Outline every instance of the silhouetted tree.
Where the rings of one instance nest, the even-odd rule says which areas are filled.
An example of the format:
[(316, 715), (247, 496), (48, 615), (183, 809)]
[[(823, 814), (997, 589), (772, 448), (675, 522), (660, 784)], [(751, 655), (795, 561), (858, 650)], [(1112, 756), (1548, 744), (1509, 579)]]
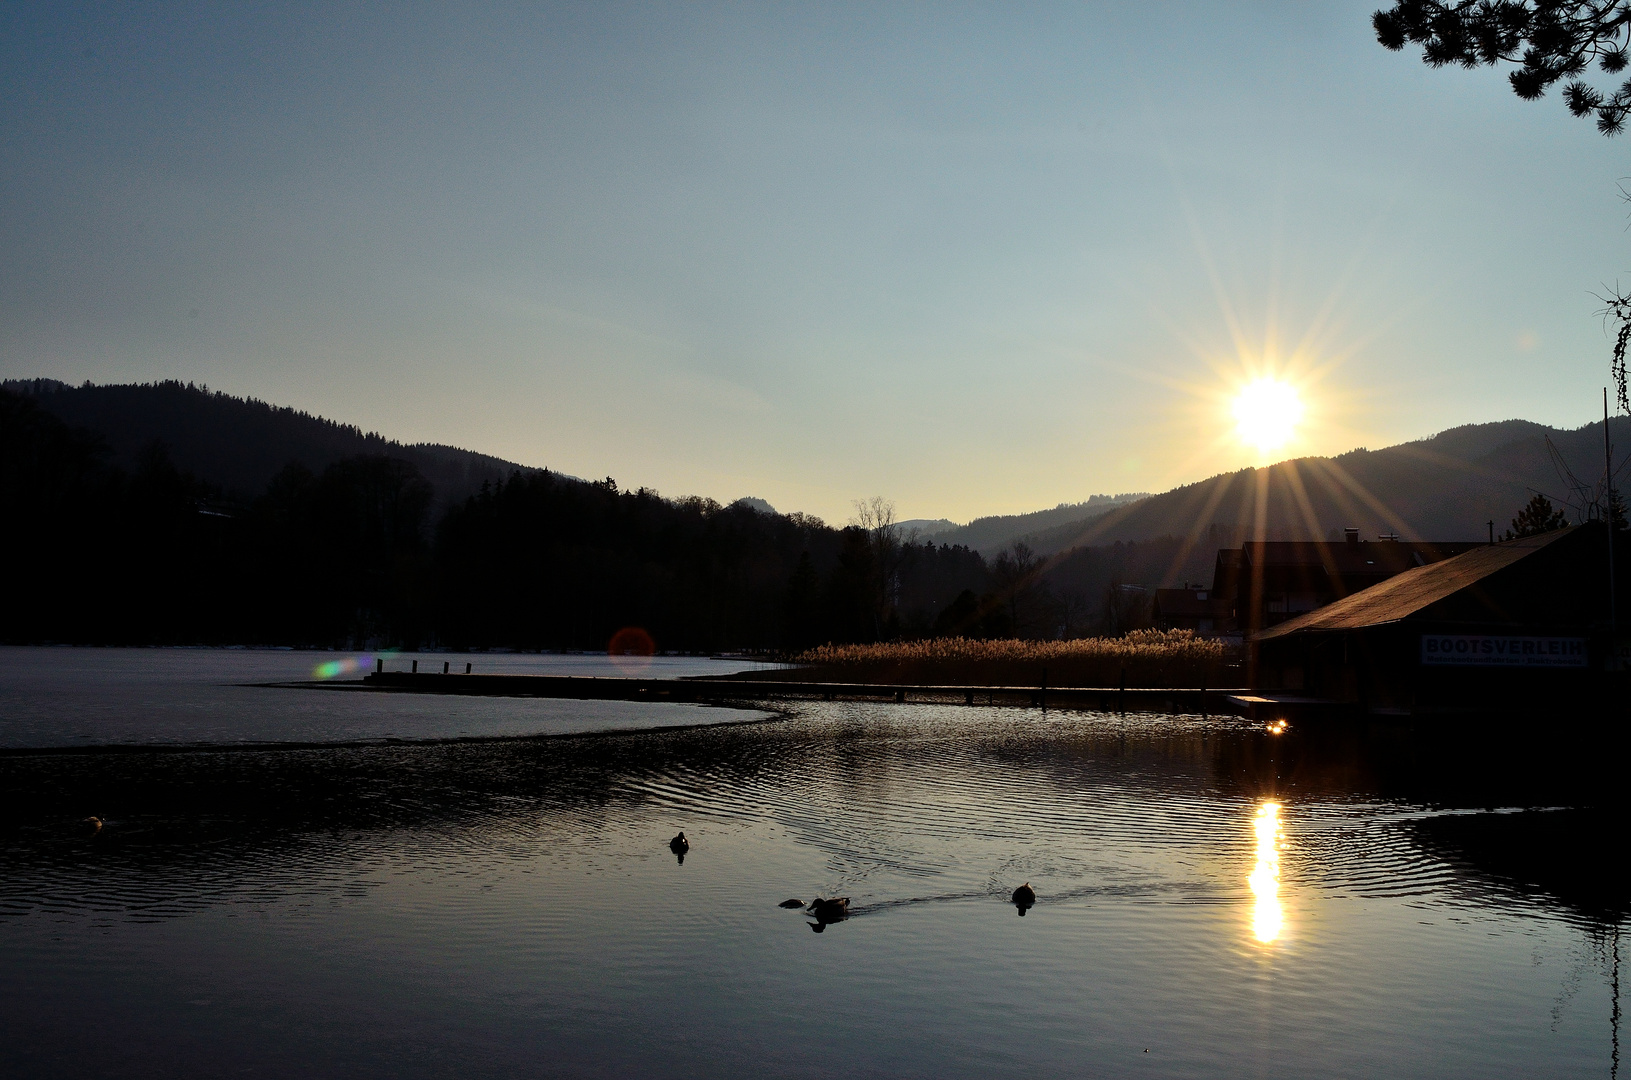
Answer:
[(100, 439), (89, 432), (72, 428), (42, 410), (29, 398), (0, 390), (0, 512), (7, 523), (0, 530), (0, 564), (7, 568), (6, 601), (0, 604), (0, 634), (8, 641), (75, 640), (75, 632), (94, 634), (105, 604), (104, 590), (112, 578), (103, 547), (118, 528), (121, 477), (104, 462), (109, 453)]
[[(625, 492), (611, 479), (589, 483), (544, 472), (516, 472), (453, 504), (433, 523), (434, 490), (415, 464), (393, 455), (367, 454), (331, 459), (318, 471), (295, 460), (276, 471), (248, 506), (234, 504), (179, 466), (161, 443), (135, 448), (119, 467), (100, 438), (69, 425), (30, 398), (0, 390), (0, 558), (11, 571), (0, 626), (2, 640), (98, 643), (279, 643), (322, 646), (415, 645), (435, 640), (458, 646), (601, 649), (623, 627), (641, 627), (664, 649), (762, 648), (795, 651), (823, 640), (859, 641), (931, 633), (938, 617), (962, 591), (989, 599), (976, 610), (977, 632), (990, 633), (996, 607), (984, 558), (968, 548), (900, 542), (886, 501), (863, 503), (867, 526), (838, 531), (807, 515), (776, 515), (696, 497), (670, 501), (647, 489)], [(200, 391), (176, 385), (153, 399), (191, 405), (206, 399)]]
[(880, 495), (868, 499), (855, 501), (856, 515), (852, 524), (865, 531), (871, 549), (870, 570), (871, 603), (874, 640), (895, 635), (885, 635), (884, 624), (892, 620), (898, 625), (898, 616), (894, 613), (899, 601), (899, 575), (901, 546), (894, 505)]
[(993, 584), (1005, 607), (1006, 622), (1016, 636), (1031, 638), (1050, 638), (1056, 636), (1058, 624), (1058, 606), (1042, 574), (1044, 566), (1027, 543), (1018, 542), (999, 553), (992, 565)]
[(1105, 588), (1101, 622), (1102, 632), (1109, 636), (1118, 636), (1132, 630), (1151, 626), (1151, 597), (1143, 587), (1123, 582), (1119, 573), (1114, 573)]
[(1507, 540), (1543, 534), (1567, 526), (1567, 520), (1562, 511), (1556, 510), (1544, 494), (1536, 493), (1512, 521), (1503, 538)]
[(1424, 62), (1435, 67), (1454, 65), (1470, 68), (1510, 63), (1518, 66), (1507, 74), (1512, 89), (1523, 100), (1536, 100), (1558, 81), (1570, 79), (1564, 89), (1565, 104), (1576, 117), (1595, 116), (1600, 133), (1611, 136), (1622, 131), (1631, 108), (1631, 78), (1605, 94), (1580, 78), (1594, 64), (1604, 73), (1619, 74), (1631, 61), (1631, 3), (1624, 0), (1400, 0), (1391, 8), (1373, 13), (1373, 26), (1380, 45), (1397, 52), (1409, 44), (1421, 46)]
[(876, 550), (870, 532), (859, 526), (849, 526), (840, 533), (841, 544), (836, 564), (826, 590), (827, 637), (834, 641), (865, 642), (877, 640), (881, 631)]
[(801, 552), (787, 586), (783, 646), (789, 652), (796, 652), (819, 643), (819, 580), (809, 550)]
[(938, 637), (980, 637), (979, 626), (981, 614), (981, 607), (979, 599), (972, 589), (965, 589), (937, 616), (933, 629), (934, 635)]
[[(990, 574), (984, 559), (968, 547), (909, 542), (902, 545), (899, 553), (895, 610), (900, 626), (899, 633), (905, 637), (947, 636), (941, 619), (948, 608), (948, 597), (953, 603), (961, 593), (968, 592), (976, 597), (988, 590)], [(968, 634), (976, 631), (970, 622), (963, 629), (951, 632)]]

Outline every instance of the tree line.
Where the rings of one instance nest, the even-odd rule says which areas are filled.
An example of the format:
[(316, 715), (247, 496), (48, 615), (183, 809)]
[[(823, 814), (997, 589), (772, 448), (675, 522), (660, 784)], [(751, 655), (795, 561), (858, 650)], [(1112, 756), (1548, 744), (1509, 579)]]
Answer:
[(338, 647), (600, 649), (624, 626), (642, 627), (662, 650), (754, 649), (791, 653), (815, 645), (943, 636), (1054, 638), (1098, 631), (1088, 599), (1127, 559), (1079, 552), (1046, 565), (1021, 544), (989, 560), (968, 547), (932, 544), (901, 533), (883, 499), (859, 504), (856, 522), (836, 528), (808, 515), (770, 513), (702, 498), (666, 499), (649, 489), (623, 490), (612, 480), (586, 482), (545, 471), (517, 472), (438, 512), (432, 486), (408, 460), (364, 453), (314, 470), (291, 462), (254, 498), (233, 500), (174, 464), (162, 443), (149, 444), (128, 468), (117, 467), (99, 436), (54, 418), (26, 396), (0, 391), (0, 500), (9, 526), (0, 532), (0, 555), (12, 581), (0, 623), (4, 641), (121, 644), (278, 644)]

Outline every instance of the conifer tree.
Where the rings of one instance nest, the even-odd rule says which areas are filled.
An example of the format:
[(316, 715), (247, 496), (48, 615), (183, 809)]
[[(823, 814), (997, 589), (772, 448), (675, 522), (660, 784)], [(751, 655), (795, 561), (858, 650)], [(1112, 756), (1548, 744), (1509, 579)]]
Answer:
[(1575, 117), (1595, 117), (1600, 132), (1611, 137), (1623, 130), (1631, 108), (1631, 79), (1605, 92), (1582, 79), (1594, 64), (1603, 72), (1616, 76), (1631, 64), (1631, 0), (1398, 0), (1392, 8), (1373, 13), (1373, 26), (1380, 44), (1391, 50), (1400, 51), (1408, 44), (1421, 46), (1424, 62), (1435, 68), (1452, 64), (1468, 68), (1513, 64), (1507, 79), (1519, 98), (1537, 100), (1553, 85), (1567, 78), (1562, 97)]
[(1564, 514), (1556, 510), (1544, 494), (1536, 493), (1528, 503), (1511, 522), (1511, 528), (1503, 535), (1506, 540), (1539, 535), (1565, 527), (1568, 523)]

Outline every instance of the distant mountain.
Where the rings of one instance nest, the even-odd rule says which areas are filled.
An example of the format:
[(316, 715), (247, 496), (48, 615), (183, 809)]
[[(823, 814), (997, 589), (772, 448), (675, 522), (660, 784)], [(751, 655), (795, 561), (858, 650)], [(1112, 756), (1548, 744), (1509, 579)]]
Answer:
[[(1174, 575), (1205, 579), (1217, 547), (1236, 546), (1246, 538), (1329, 538), (1351, 526), (1368, 538), (1396, 532), (1406, 539), (1473, 540), (1487, 538), (1491, 524), (1498, 535), (1535, 492), (1546, 494), (1573, 521), (1584, 519), (1604, 473), (1603, 425), (1599, 422), (1568, 431), (1520, 420), (1456, 427), (1432, 437), (1375, 451), (1360, 449), (1334, 457), (1310, 457), (1224, 474), (1117, 508), (1091, 521), (1050, 531), (1039, 552), (1171, 537), (1181, 541), (1186, 554), (1174, 567)], [(1616, 487), (1623, 487), (1631, 437), (1631, 418), (1615, 417), (1609, 427), (1616, 448)]]
[[(1503, 529), (1534, 492), (1546, 493), (1573, 521), (1584, 517), (1603, 472), (1602, 423), (1565, 431), (1518, 419), (1454, 428), (1424, 439), (1373, 451), (1360, 449), (1334, 457), (1309, 457), (1223, 474), (1161, 494), (1102, 495), (1030, 514), (984, 517), (960, 526), (940, 518), (901, 522), (902, 531), (939, 544), (967, 546), (989, 557), (1021, 540), (1044, 558), (1081, 547), (1172, 538), (1183, 553), (1171, 573), (1196, 580), (1207, 578), (1215, 550), (1251, 538), (1327, 538), (1351, 526), (1368, 537), (1394, 531), (1409, 539), (1476, 540)], [(336, 461), (365, 453), (409, 460), (433, 486), (438, 506), (450, 505), (526, 467), (491, 456), (437, 444), (406, 444), (305, 413), (177, 382), (134, 385), (77, 386), (40, 378), (5, 382), (4, 389), (26, 395), (65, 423), (97, 432), (113, 450), (115, 463), (129, 469), (147, 443), (162, 440), (177, 466), (220, 488), (230, 498), (250, 500), (291, 460), (317, 472)], [(1616, 416), (1610, 424), (1621, 474), (1631, 445), (1631, 419)], [(774, 515), (769, 502), (750, 496), (740, 504)]]
[(896, 523), (903, 537), (915, 533), (920, 540), (928, 539), (958, 528), (956, 524), (948, 519), (911, 519)]
[(303, 412), (173, 381), (145, 384), (71, 386), (55, 380), (37, 379), (0, 382), (4, 389), (33, 398), (41, 408), (69, 424), (95, 431), (108, 443), (117, 465), (129, 469), (143, 448), (155, 440), (163, 442), (176, 466), (221, 489), (230, 498), (246, 501), (261, 493), (275, 474), (293, 460), (318, 473), (333, 462), (358, 455), (383, 455), (410, 461), (432, 485), (438, 506), (458, 502), (479, 490), (483, 482), (496, 482), (526, 467), (491, 456), (437, 444), (405, 444)]
[(1062, 546), (1053, 543), (1054, 533), (1066, 538), (1077, 534), (1071, 530), (1077, 530), (1111, 511), (1148, 497), (1147, 492), (1115, 495), (1094, 495), (1084, 502), (1059, 505), (1052, 509), (1017, 515), (991, 516), (976, 519), (966, 525), (932, 533), (924, 532), (925, 539), (932, 534), (937, 543), (966, 546), (989, 556), (1016, 542), (1023, 541), (1043, 555), (1059, 550)]

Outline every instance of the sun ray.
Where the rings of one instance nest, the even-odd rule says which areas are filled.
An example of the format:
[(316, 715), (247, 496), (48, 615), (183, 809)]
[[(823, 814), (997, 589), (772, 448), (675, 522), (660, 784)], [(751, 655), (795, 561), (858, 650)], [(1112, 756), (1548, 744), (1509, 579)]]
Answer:
[(1283, 475), (1290, 492), (1290, 500), (1301, 516), (1311, 539), (1317, 540), (1321, 539), (1321, 529), (1317, 514), (1308, 496), (1297, 461), (1291, 460), (1278, 467), (1283, 469)]
[(1204, 498), (1205, 504), (1201, 511), (1191, 519), (1195, 524), (1182, 538), (1179, 549), (1167, 570), (1167, 579), (1170, 580), (1182, 564), (1187, 561), (1193, 551), (1199, 546), (1209, 527), (1209, 519), (1228, 493), (1232, 485), (1225, 483), (1210, 484), (1210, 492), (1204, 496), (1197, 496)]
[(1363, 520), (1366, 515), (1347, 491), (1340, 483), (1336, 483), (1326, 468), (1330, 459), (1322, 458), (1312, 458), (1308, 460), (1311, 481), (1316, 482), (1343, 519), (1338, 525), (1345, 528)]
[(1332, 459), (1318, 459), (1324, 468), (1366, 506), (1384, 520), (1394, 532), (1411, 541), (1419, 541), (1423, 538), (1401, 517), (1367, 489)]

